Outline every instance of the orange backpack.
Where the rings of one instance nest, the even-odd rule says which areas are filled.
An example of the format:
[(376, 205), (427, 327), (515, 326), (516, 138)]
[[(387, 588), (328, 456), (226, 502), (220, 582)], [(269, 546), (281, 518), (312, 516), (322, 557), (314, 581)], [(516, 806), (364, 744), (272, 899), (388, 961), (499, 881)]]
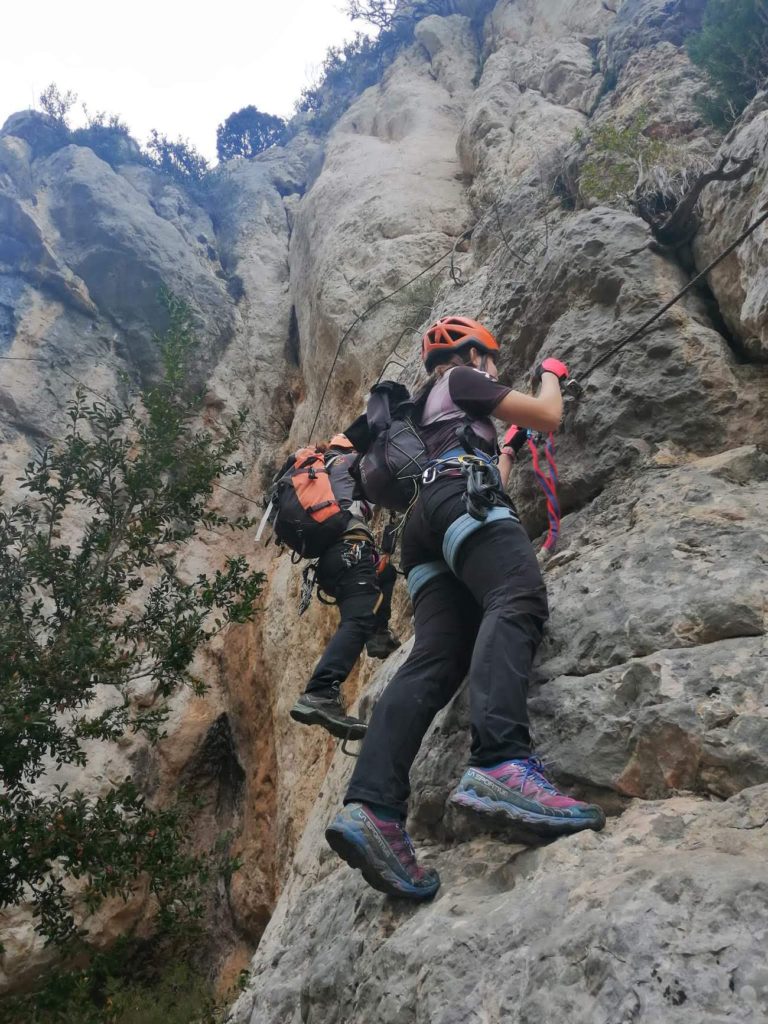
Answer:
[(313, 447), (306, 447), (298, 450), (276, 479), (270, 497), (276, 510), (273, 523), (275, 535), (279, 542), (289, 547), (301, 557), (316, 558), (335, 542), (348, 526), (352, 514), (342, 509), (333, 491), (323, 454)]

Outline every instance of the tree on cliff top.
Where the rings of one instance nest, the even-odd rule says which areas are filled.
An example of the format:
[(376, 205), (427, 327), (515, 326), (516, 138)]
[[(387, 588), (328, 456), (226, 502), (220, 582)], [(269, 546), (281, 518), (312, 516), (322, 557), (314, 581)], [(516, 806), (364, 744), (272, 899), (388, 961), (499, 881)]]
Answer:
[(688, 40), (688, 52), (693, 62), (704, 69), (716, 89), (717, 99), (706, 102), (706, 113), (724, 128), (733, 122), (759, 90), (768, 85), (768, 0), (709, 0), (705, 12), (701, 31)]
[(0, 908), (31, 902), (38, 930), (49, 941), (66, 942), (76, 935), (75, 906), (93, 911), (106, 896), (128, 897), (143, 886), (154, 896), (163, 914), (183, 905), (194, 911), (203, 863), (188, 852), (188, 823), (181, 804), (168, 808), (151, 808), (132, 778), (106, 784), (99, 796), (89, 796), (56, 777), (65, 765), (85, 770), (95, 741), (116, 741), (131, 734), (143, 734), (151, 744), (162, 738), (170, 697), (185, 686), (200, 694), (206, 686), (191, 670), (195, 653), (229, 625), (251, 620), (263, 578), (240, 557), (229, 558), (213, 576), (184, 572), (179, 556), (201, 530), (248, 527), (246, 518), (231, 520), (208, 507), (216, 480), (241, 471), (234, 458), (243, 432), (242, 414), (216, 436), (194, 425), (201, 401), (190, 397), (186, 369), (192, 343), (190, 311), (181, 301), (166, 295), (170, 326), (160, 345), (164, 372), (160, 382), (128, 405), (90, 399), (80, 388), (70, 406), (64, 438), (39, 449), (26, 466), (21, 485), (28, 495), (21, 503), (0, 503)]
[(392, 27), (393, 19), (397, 5), (397, 0), (348, 0), (346, 12), (349, 17), (354, 20), (362, 20), (381, 30), (386, 30)]
[(255, 106), (251, 105), (230, 114), (227, 118), (217, 129), (217, 153), (219, 160), (227, 160), (237, 156), (251, 158), (273, 145), (279, 144), (285, 134), (286, 122), (280, 117), (259, 111)]

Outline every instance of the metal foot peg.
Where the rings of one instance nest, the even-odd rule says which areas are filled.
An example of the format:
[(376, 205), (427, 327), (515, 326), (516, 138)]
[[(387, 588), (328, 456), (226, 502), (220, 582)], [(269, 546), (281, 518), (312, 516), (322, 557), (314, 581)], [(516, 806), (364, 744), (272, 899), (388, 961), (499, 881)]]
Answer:
[[(342, 740), (341, 745), (341, 751), (347, 756), (354, 758), (358, 758), (359, 754), (352, 751), (348, 748), (347, 744), (351, 742), (358, 742), (357, 740), (351, 739), (348, 731), (346, 737)], [(359, 742), (362, 742), (362, 737), (361, 739)]]

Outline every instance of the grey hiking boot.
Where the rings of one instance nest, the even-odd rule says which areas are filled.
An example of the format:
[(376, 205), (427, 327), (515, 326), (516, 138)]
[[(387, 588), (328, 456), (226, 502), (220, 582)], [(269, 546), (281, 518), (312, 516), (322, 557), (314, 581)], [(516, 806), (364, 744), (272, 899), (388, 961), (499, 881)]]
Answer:
[(434, 896), (441, 884), (438, 871), (423, 867), (418, 861), (411, 841), (402, 822), (380, 819), (369, 806), (356, 802), (346, 805), (326, 829), (325, 836), (332, 849), (352, 867), (361, 871), (366, 882), (374, 888), (387, 894), (417, 900), (428, 900)]
[(339, 739), (359, 740), (363, 738), (367, 728), (366, 724), (359, 719), (346, 714), (338, 691), (330, 690), (302, 694), (290, 711), (290, 717), (301, 724), (310, 725), (319, 725), (326, 729), (330, 734)]
[(366, 651), (369, 657), (380, 659), (384, 659), (390, 654), (401, 646), (401, 642), (394, 635), (389, 628), (384, 628), (371, 635), (366, 641)]

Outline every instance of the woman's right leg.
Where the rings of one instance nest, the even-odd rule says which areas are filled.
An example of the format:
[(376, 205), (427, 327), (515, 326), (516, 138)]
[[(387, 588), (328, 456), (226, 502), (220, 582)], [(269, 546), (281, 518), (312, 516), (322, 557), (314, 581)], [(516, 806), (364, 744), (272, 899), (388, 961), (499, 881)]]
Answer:
[(468, 669), (479, 619), (479, 609), (464, 586), (450, 574), (444, 573), (427, 583), (417, 595), (414, 605), (415, 641), (411, 654), (390, 682), (374, 708), (362, 749), (345, 798), (346, 803), (355, 801), (377, 805), (405, 818), (410, 790), (409, 772), (425, 734), (435, 716), (454, 696)]
[(417, 595), (414, 603), (416, 640), (411, 655), (386, 688), (375, 707), (342, 810), (326, 830), (326, 839), (334, 851), (352, 867), (360, 870), (370, 886), (390, 894), (418, 900), (430, 899), (441, 885), (438, 873), (419, 864), (404, 825), (409, 789), (409, 771), (428, 728), (435, 715), (456, 692), (468, 667), (479, 612), (465, 588), (446, 572), (427, 583)]

